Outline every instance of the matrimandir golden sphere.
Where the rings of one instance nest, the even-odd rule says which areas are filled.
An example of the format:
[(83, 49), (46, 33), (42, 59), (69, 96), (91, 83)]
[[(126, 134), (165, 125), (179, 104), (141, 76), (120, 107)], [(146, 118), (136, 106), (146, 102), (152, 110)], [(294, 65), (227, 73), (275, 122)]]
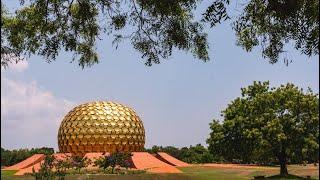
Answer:
[(141, 151), (144, 149), (145, 139), (145, 132), (143, 124), (138, 115), (130, 108), (119, 103), (99, 101), (97, 102), (91, 102), (80, 105), (74, 108), (66, 115), (62, 121), (58, 131), (58, 144), (60, 152), (65, 153), (84, 154), (90, 152), (108, 152), (110, 153), (118, 151), (131, 152)]

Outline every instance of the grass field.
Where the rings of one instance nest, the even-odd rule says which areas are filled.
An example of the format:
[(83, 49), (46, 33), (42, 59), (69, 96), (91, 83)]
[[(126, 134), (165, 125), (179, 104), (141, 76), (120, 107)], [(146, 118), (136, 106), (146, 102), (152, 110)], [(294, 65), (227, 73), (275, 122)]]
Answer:
[[(211, 166), (197, 166), (178, 168), (185, 173), (177, 174), (144, 174), (122, 175), (70, 175), (65, 178), (68, 180), (76, 179), (79, 180), (85, 180), (89, 179), (94, 180), (114, 179), (125, 180), (150, 180), (160, 180), (164, 179), (173, 180), (194, 180), (192, 179), (201, 180), (238, 180), (253, 179), (253, 177), (258, 175), (273, 176), (279, 173), (279, 167), (261, 167), (235, 166), (229, 167), (223, 166)], [(292, 174), (305, 177), (309, 175), (314, 179), (319, 179), (319, 168), (312, 165), (305, 166), (291, 165), (288, 167), (290, 175)], [(14, 180), (31, 180), (34, 179), (30, 176), (12, 176), (16, 171), (1, 171), (1, 179)], [(293, 176), (293, 177), (289, 179), (298, 179)], [(272, 179), (280, 179), (275, 177)]]
[[(199, 166), (180, 168), (188, 177), (192, 177), (192, 179), (218, 179), (226, 179), (224, 180), (233, 179), (253, 179), (254, 176), (259, 176), (263, 175), (267, 177), (272, 176), (279, 174), (279, 167), (268, 167), (258, 166), (254, 167), (242, 166), (238, 166), (228, 167), (221, 165), (223, 166)], [(319, 179), (319, 168), (312, 165), (305, 166), (293, 165), (288, 166), (289, 173), (298, 176), (306, 177), (308, 175), (312, 177), (312, 179)], [(297, 178), (292, 177), (291, 178), (297, 179)]]
[(2, 178), (3, 177), (12, 176), (18, 171), (14, 170), (1, 170), (1, 180)]

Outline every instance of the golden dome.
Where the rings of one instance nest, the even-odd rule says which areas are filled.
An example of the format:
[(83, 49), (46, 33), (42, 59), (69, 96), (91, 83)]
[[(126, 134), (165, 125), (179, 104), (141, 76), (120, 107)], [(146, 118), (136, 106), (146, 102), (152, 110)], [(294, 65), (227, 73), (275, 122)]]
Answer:
[(91, 102), (80, 105), (74, 108), (66, 115), (61, 123), (58, 133), (58, 144), (60, 152), (65, 153), (83, 154), (89, 152), (104, 152), (127, 151), (131, 152), (143, 150), (145, 141), (145, 133), (142, 121), (140, 119), (132, 109), (118, 103), (110, 102), (104, 102), (101, 101), (97, 102)]

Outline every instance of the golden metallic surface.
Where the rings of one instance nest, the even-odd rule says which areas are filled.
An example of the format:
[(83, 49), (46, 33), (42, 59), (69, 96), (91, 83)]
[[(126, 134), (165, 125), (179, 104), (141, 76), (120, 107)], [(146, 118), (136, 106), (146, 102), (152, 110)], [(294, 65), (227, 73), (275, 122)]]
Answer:
[(117, 151), (127, 151), (134, 152), (143, 150), (145, 141), (145, 131), (141, 120), (132, 109), (118, 103), (98, 101), (100, 102), (93, 102), (82, 104), (74, 108), (66, 115), (61, 123), (58, 133), (58, 144), (60, 152), (67, 153), (84, 154), (90, 152), (107, 152), (111, 153)]

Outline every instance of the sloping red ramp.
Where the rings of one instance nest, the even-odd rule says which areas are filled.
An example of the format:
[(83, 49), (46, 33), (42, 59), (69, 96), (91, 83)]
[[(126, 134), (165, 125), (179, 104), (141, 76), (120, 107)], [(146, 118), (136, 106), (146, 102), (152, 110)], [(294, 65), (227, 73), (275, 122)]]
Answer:
[(158, 152), (156, 156), (159, 159), (165, 162), (174, 166), (182, 167), (185, 166), (190, 166), (189, 164), (179, 160), (164, 152)]
[[(43, 158), (41, 160), (34, 163), (29, 166), (28, 166), (24, 168), (18, 169), (20, 170), (13, 175), (23, 175), (27, 173), (32, 173), (32, 169), (34, 169), (36, 173), (37, 172), (39, 171), (42, 163), (44, 163), (44, 160), (45, 156), (43, 156)], [(54, 158), (58, 160), (65, 160), (73, 154), (69, 153), (56, 153), (52, 155), (54, 156)]]
[(35, 172), (38, 172), (40, 170), (42, 162), (43, 164), (44, 162), (44, 160), (43, 160), (39, 162), (26, 168), (22, 169), (19, 170), (19, 171), (14, 174), (15, 175), (25, 175), (27, 173), (32, 173), (34, 168)]
[(30, 157), (12, 166), (4, 168), (4, 170), (18, 170), (26, 168), (38, 163), (44, 159), (45, 157), (45, 155), (43, 154), (35, 154)]
[(146, 170), (147, 172), (158, 173), (181, 173), (181, 171), (173, 166), (162, 161), (158, 159), (150, 154), (146, 152), (133, 152), (132, 160), (133, 164), (134, 165), (136, 169), (142, 170)]

